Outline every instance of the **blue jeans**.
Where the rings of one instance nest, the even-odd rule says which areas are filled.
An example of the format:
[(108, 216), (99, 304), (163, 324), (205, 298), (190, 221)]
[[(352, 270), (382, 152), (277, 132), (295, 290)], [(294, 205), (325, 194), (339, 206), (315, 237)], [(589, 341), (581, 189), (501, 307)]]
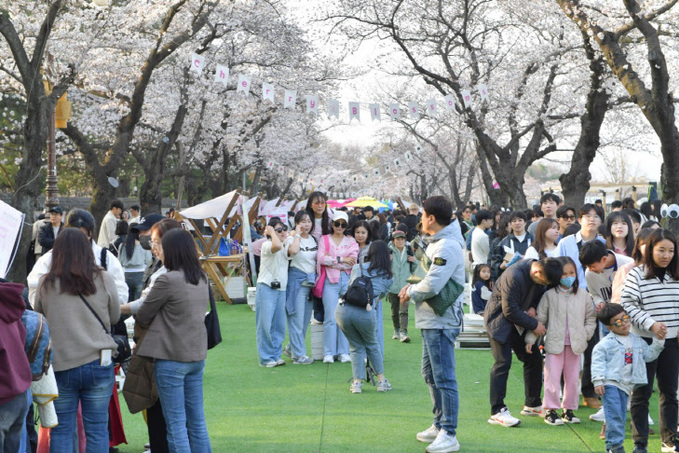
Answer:
[(79, 402), (82, 407), (83, 422), (86, 435), (87, 452), (97, 453), (108, 451), (109, 445), (108, 420), (108, 410), (113, 388), (115, 381), (113, 365), (99, 366), (100, 361), (98, 359), (89, 363), (67, 370), (55, 372), (55, 376), (60, 396), (53, 402), (60, 423), (51, 430), (50, 451), (54, 453), (75, 451), (74, 444), (77, 430), (76, 417)]
[(607, 449), (623, 444), (625, 435), (627, 405), (628, 395), (623, 391), (617, 387), (612, 385), (605, 385), (605, 392), (603, 398), (603, 404), (606, 423), (606, 439), (605, 444)]
[(324, 356), (329, 355), (334, 356), (340, 354), (349, 354), (349, 345), (345, 336), (339, 328), (336, 322), (334, 314), (337, 306), (340, 295), (344, 295), (347, 290), (349, 278), (345, 271), (341, 271), (338, 283), (332, 283), (326, 278), (323, 290), (323, 297), (322, 297), (325, 315), (324, 322), (323, 340)]
[(422, 376), (429, 387), (433, 404), (434, 424), (440, 429), (444, 429), (452, 435), (456, 434), (459, 401), (457, 383), (455, 373), (455, 341), (460, 332), (459, 328), (447, 330), (441, 329), (422, 329), (423, 346), (422, 367)]
[(381, 299), (377, 298), (373, 303), (373, 307), (374, 315), (376, 320), (376, 324), (375, 333), (377, 342), (379, 346), (381, 357), (384, 362), (384, 339), (383, 312), (383, 304)]
[(312, 307), (312, 303), (309, 298), (312, 287), (300, 286), (296, 298), (294, 302), (295, 306), (295, 313), (292, 315), (287, 315), (288, 329), (291, 350), (293, 358), (301, 357), (306, 355), (306, 348), (305, 339), (307, 328), (310, 322)]
[(129, 302), (139, 299), (141, 295), (143, 284), (143, 278), (144, 272), (125, 272), (125, 281), (128, 286)]
[(28, 409), (28, 402), (27, 393), (31, 392), (28, 390), (17, 395), (12, 399), (4, 404), (0, 404), (0, 451), (5, 452), (18, 452), (21, 444), (21, 440), (25, 426), (26, 416)]
[(376, 373), (380, 375), (384, 373), (383, 357), (376, 336), (375, 316), (372, 310), (368, 311), (362, 308), (352, 306), (345, 304), (338, 304), (335, 313), (336, 321), (349, 342), (353, 377), (355, 379), (366, 379), (366, 369), (365, 358), (369, 358)]
[[(20, 445), (18, 452), (20, 453), (29, 452), (31, 451), (30, 442), (27, 426), (28, 420), (24, 424), (21, 436)], [(26, 394), (27, 401), (28, 403), (27, 414), (25, 418), (28, 419), (28, 409), (30, 409), (33, 403), (32, 392), (31, 394), (30, 387)]]
[(204, 414), (203, 399), (203, 373), (205, 365), (205, 360), (194, 362), (179, 362), (168, 360), (156, 359), (154, 370), (155, 378), (163, 414), (166, 422), (168, 445), (171, 453), (211, 453), (211, 448)]
[(256, 294), (256, 340), (260, 366), (261, 365), (280, 359), (282, 352), (282, 344), (285, 338), (286, 324), (285, 302), (286, 298), (286, 292), (273, 289), (269, 286), (263, 283), (258, 283)]

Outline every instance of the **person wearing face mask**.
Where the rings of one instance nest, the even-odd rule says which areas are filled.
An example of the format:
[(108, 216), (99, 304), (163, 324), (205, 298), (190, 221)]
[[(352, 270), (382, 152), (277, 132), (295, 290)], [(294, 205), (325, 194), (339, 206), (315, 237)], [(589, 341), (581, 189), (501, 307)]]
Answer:
[[(159, 277), (167, 273), (167, 269), (163, 265), (163, 252), (161, 241), (164, 234), (173, 229), (181, 228), (181, 224), (173, 219), (166, 218), (158, 214), (151, 214), (142, 218), (139, 224), (135, 227), (139, 232), (139, 240), (141, 247), (146, 250), (150, 249), (153, 254), (153, 260), (144, 272), (143, 283), (143, 289), (139, 298), (121, 306), (121, 313), (125, 315), (137, 314), (142, 307), (148, 295)], [(169, 450), (166, 425), (159, 399), (154, 404), (146, 409), (149, 440), (150, 449), (154, 452), (167, 453)], [(135, 325), (135, 336), (137, 340), (137, 350), (142, 342), (139, 338), (142, 334)]]
[[(581, 422), (574, 414), (579, 402), (579, 377), (581, 356), (587, 347), (587, 341), (595, 333), (596, 321), (592, 300), (588, 292), (579, 288), (575, 262), (570, 257), (560, 257), (559, 260), (563, 267), (562, 276), (558, 286), (545, 292), (540, 301), (537, 311), (537, 320), (543, 323), (547, 330), (545, 339), (544, 388), (543, 406), (545, 417), (545, 422), (550, 425), (562, 425), (566, 423), (577, 423)], [(533, 354), (535, 343), (538, 337), (532, 330), (525, 335), (526, 353)], [(559, 401), (562, 374), (564, 383), (563, 390), (563, 401)], [(559, 408), (563, 408), (562, 415), (556, 414)]]
[(316, 275), (316, 259), (318, 247), (316, 240), (310, 233), (312, 222), (309, 214), (305, 209), (297, 213), (294, 218), (295, 228), (290, 234), (293, 239), (288, 249), (288, 254), (290, 262), (286, 292), (286, 310), (289, 336), (290, 340), (283, 353), (293, 359), (293, 364), (307, 365), (313, 363), (313, 359), (307, 356), (305, 342), (306, 332), (311, 318), (312, 304), (309, 296), (315, 283)]

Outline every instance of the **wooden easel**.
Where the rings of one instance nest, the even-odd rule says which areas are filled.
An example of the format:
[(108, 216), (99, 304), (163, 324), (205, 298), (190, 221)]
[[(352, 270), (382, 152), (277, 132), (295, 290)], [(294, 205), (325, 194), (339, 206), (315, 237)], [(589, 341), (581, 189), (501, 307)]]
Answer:
[[(231, 217), (226, 227), (224, 225), (241, 195), (240, 190), (236, 190), (234, 195), (229, 203), (220, 220), (216, 222), (217, 218), (209, 218), (203, 219), (213, 232), (209, 240), (204, 237), (201, 229), (194, 219), (186, 218), (182, 217), (178, 212), (175, 212), (175, 217), (179, 222), (186, 221), (191, 224), (196, 233), (197, 247), (199, 242), (203, 247), (203, 254), (201, 261), (203, 268), (212, 282), (216, 287), (223, 299), (228, 303), (232, 303), (225, 289), (225, 283), (237, 273), (243, 273), (245, 263), (244, 254), (238, 254), (226, 256), (219, 256), (219, 246), (222, 239), (228, 240), (226, 237), (233, 227), (240, 216), (236, 213)], [(222, 283), (221, 278), (226, 278), (226, 282)]]

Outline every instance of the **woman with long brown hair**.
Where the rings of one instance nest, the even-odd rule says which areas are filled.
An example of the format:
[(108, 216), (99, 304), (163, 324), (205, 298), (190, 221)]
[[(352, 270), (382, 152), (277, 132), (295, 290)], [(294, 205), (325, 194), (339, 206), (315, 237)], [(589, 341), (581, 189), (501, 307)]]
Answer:
[(558, 256), (558, 248), (557, 243), (559, 239), (559, 224), (557, 220), (553, 218), (543, 218), (538, 223), (535, 233), (535, 237), (532, 245), (528, 248), (524, 257), (526, 259), (533, 259), (537, 260), (549, 257), (554, 257)]
[(66, 228), (56, 238), (53, 250), (50, 271), (41, 278), (38, 286), (35, 310), (45, 315), (49, 324), (54, 354), (53, 366), (59, 391), (59, 395), (54, 404), (60, 424), (51, 430), (51, 452), (73, 451), (76, 428), (76, 416), (78, 405), (82, 406), (83, 419), (87, 442), (87, 451), (97, 452), (108, 451), (109, 445), (108, 425), (111, 390), (115, 380), (112, 356), (118, 349), (110, 333), (110, 326), (118, 321), (121, 315), (115, 280), (108, 272), (97, 266), (90, 242), (83, 232), (75, 228)]

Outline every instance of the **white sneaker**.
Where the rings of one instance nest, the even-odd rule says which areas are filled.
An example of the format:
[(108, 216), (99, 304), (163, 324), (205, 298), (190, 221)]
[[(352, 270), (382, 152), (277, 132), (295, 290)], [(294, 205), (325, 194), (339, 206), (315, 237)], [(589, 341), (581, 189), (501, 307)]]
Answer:
[(506, 407), (499, 412), (493, 415), (488, 419), (488, 423), (492, 424), (499, 425), (506, 427), (511, 427), (519, 425), (521, 421), (517, 418), (512, 416)]
[(661, 452), (666, 453), (675, 452), (676, 450), (674, 445), (665, 443), (661, 443)]
[(342, 363), (349, 363), (351, 362), (351, 358), (349, 354), (340, 354), (339, 361)]
[(455, 436), (450, 434), (442, 428), (439, 433), (436, 439), (426, 448), (425, 453), (445, 453), (458, 451), (460, 449), (460, 445)]
[(598, 409), (596, 413), (590, 415), (589, 418), (590, 420), (600, 422), (604, 422), (605, 420), (604, 410), (603, 405), (602, 407)]
[(523, 408), (520, 413), (521, 415), (526, 416), (543, 416), (542, 407), (543, 406), (539, 406), (533, 407), (523, 406)]
[(334, 357), (331, 355), (325, 355), (323, 359), (323, 363), (327, 363), (329, 364), (334, 363)]
[(431, 443), (437, 438), (439, 431), (435, 424), (432, 424), (427, 430), (417, 433), (416, 437), (418, 441), (422, 442)]
[(654, 422), (649, 413), (648, 418), (648, 424), (649, 426), (654, 425)]

